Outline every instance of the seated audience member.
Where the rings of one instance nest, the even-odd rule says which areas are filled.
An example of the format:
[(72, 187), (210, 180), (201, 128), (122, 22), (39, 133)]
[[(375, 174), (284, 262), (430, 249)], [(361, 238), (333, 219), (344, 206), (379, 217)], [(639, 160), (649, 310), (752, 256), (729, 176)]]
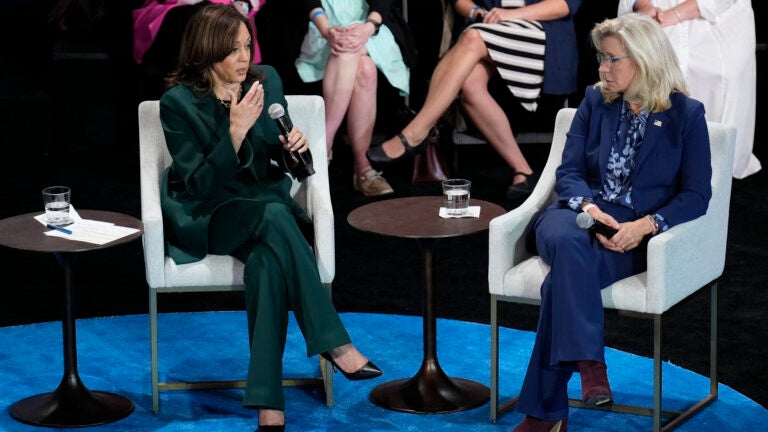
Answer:
[[(164, 78), (176, 65), (181, 37), (190, 18), (202, 8), (212, 3), (231, 4), (248, 17), (255, 30), (254, 17), (265, 0), (146, 0), (141, 7), (133, 11), (133, 58), (136, 63), (148, 68), (150, 73), (158, 75)], [(258, 44), (254, 45), (254, 63), (259, 64), (261, 59)]]
[(243, 404), (259, 409), (259, 430), (284, 430), (285, 421), (282, 382), (282, 357), (286, 336), (289, 309), (293, 312), (306, 341), (308, 356), (320, 354), (349, 379), (358, 380), (380, 376), (381, 371), (356, 350), (320, 280), (315, 257), (300, 228), (300, 224), (310, 223), (308, 217), (290, 196), (291, 180), (270, 162), (270, 153), (284, 149), (301, 152), (308, 150), (308, 142), (302, 131), (294, 127), (286, 141), (264, 108), (274, 103), (286, 105), (280, 78), (271, 67), (252, 65), (254, 47), (252, 29), (245, 17), (230, 5), (208, 5), (192, 18), (183, 35), (178, 67), (168, 80), (169, 88), (160, 100), (160, 118), (173, 164), (165, 171), (161, 191), (161, 202), (166, 224), (165, 233), (169, 255), (178, 263), (194, 262), (208, 254), (231, 255), (245, 263), (244, 279), (251, 352)]
[(519, 148), (505, 113), (488, 90), (489, 78), (498, 73), (514, 97), (529, 111), (535, 110), (541, 93), (556, 94), (569, 94), (576, 91), (578, 51), (572, 19), (582, 0), (476, 0), (454, 0), (454, 7), (460, 16), (466, 17), (470, 25), (438, 64), (432, 76), (426, 100), (415, 118), (395, 137), (368, 151), (367, 156), (374, 165), (387, 164), (408, 155), (420, 152), (429, 131), (459, 94), (463, 108), (482, 134), (513, 170), (513, 181), (507, 192), (507, 197), (514, 200), (526, 197), (532, 190), (532, 169)]
[(347, 133), (352, 149), (354, 165), (353, 188), (366, 196), (378, 196), (393, 193), (393, 189), (379, 171), (374, 170), (366, 157), (366, 151), (370, 148), (377, 113), (376, 108), (378, 69), (383, 74), (392, 86), (398, 89), (403, 97), (409, 93), (409, 72), (392, 29), (384, 22), (385, 17), (393, 13), (392, 0), (378, 0), (367, 3), (363, 0), (333, 1), (305, 0), (305, 12), (310, 22), (296, 65), (299, 75), (304, 82), (314, 82), (322, 80), (322, 89), (326, 107), (326, 135), (328, 151), (328, 160), (332, 160), (332, 149), (337, 132), (342, 122), (346, 116)]
[(706, 108), (708, 120), (733, 125), (737, 130), (733, 172), (734, 178), (742, 179), (762, 169), (760, 162), (753, 153), (756, 109), (756, 40), (754, 15), (750, 0), (620, 0), (618, 12), (619, 16), (634, 11), (649, 15), (660, 23), (675, 49), (689, 89), (692, 95), (703, 102)]
[[(711, 194), (711, 167), (709, 139), (703, 103), (687, 96), (686, 85), (672, 46), (658, 23), (643, 14), (629, 14), (597, 24), (590, 35), (598, 52), (600, 81), (587, 89), (567, 136), (561, 163), (556, 172), (557, 202), (545, 209), (532, 223), (537, 252), (551, 268), (542, 285), (540, 315), (533, 349), (516, 410), (527, 415), (514, 432), (545, 431), (566, 431), (568, 418), (568, 382), (573, 372), (580, 372), (583, 402), (588, 406), (605, 407), (613, 403), (604, 354), (604, 316), (600, 291), (611, 283), (646, 270), (647, 239), (677, 225), (694, 219), (706, 213)], [(595, 219), (617, 230), (610, 238), (579, 228), (575, 221), (578, 212), (587, 212)]]

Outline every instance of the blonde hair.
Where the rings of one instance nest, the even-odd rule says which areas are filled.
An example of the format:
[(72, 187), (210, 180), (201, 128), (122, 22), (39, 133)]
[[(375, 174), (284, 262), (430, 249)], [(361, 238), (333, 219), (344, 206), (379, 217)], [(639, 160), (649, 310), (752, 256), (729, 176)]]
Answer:
[[(623, 95), (625, 100), (639, 103), (641, 108), (653, 113), (667, 110), (671, 105), (669, 96), (676, 91), (688, 95), (687, 87), (675, 53), (666, 35), (656, 21), (644, 14), (632, 13), (598, 23), (591, 32), (593, 46), (599, 51), (603, 40), (608, 37), (614, 37), (619, 40), (629, 58), (636, 66), (636, 76)], [(611, 102), (622, 95), (608, 90), (602, 74), (601, 79), (596, 85), (600, 90), (606, 102)]]

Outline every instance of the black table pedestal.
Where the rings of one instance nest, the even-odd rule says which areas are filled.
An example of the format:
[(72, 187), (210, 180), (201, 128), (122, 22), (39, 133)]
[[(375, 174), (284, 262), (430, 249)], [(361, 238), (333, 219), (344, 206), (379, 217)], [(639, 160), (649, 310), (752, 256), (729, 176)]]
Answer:
[(62, 322), (64, 361), (64, 374), (61, 382), (55, 391), (25, 398), (13, 404), (10, 409), (11, 416), (24, 423), (41, 426), (54, 427), (77, 427), (99, 425), (116, 421), (128, 416), (134, 409), (133, 403), (125, 397), (111, 393), (88, 390), (81, 381), (77, 371), (76, 329), (73, 308), (73, 300), (72, 273), (77, 254), (67, 253), (55, 253), (57, 259), (65, 272), (64, 311)]
[(433, 275), (434, 267), (434, 250), (436, 239), (418, 239), (422, 251), (424, 292), (423, 335), (424, 340), (423, 344), (424, 354), (421, 368), (412, 378), (395, 380), (377, 386), (370, 394), (370, 400), (377, 405), (391, 410), (415, 413), (444, 413), (471, 409), (479, 406), (489, 401), (490, 391), (488, 387), (477, 382), (461, 378), (449, 378), (440, 367), (437, 357), (436, 338), (436, 292)]

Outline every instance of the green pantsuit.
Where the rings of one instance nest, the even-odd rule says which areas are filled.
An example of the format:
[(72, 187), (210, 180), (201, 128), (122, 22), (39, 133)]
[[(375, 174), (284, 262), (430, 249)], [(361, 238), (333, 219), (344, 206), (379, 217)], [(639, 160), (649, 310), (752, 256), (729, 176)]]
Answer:
[[(291, 180), (270, 164), (270, 152), (280, 148), (279, 131), (265, 110), (250, 131), (236, 155), (229, 134), (228, 113), (218, 102), (212, 92), (199, 96), (183, 85), (177, 85), (164, 94), (160, 102), (160, 114), (168, 146), (173, 162), (166, 172), (161, 191), (168, 254), (178, 263), (194, 262), (209, 253), (233, 255), (245, 264), (244, 279), (250, 341), (250, 357), (244, 401), (245, 405), (284, 410), (282, 385), (282, 358), (286, 337), (289, 309), (293, 311), (307, 344), (307, 355), (312, 356), (348, 343), (350, 339), (319, 276), (314, 255), (296, 222), (308, 223), (308, 217), (289, 195)], [(271, 67), (257, 66), (266, 74), (262, 79), (265, 107), (277, 102), (286, 107), (280, 79)], [(245, 83), (243, 93), (251, 86)]]

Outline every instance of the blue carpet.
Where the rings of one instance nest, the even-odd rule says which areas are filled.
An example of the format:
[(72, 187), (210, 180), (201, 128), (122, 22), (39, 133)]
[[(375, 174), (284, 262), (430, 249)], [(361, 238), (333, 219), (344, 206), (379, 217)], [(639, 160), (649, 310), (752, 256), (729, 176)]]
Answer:
[[(373, 314), (343, 313), (342, 318), (357, 346), (385, 371), (384, 377), (364, 382), (348, 382), (338, 373), (335, 382), (335, 407), (326, 407), (319, 390), (286, 388), (288, 431), (509, 431), (522, 419), (521, 413), (509, 413), (494, 424), (489, 421), (488, 405), (458, 413), (421, 415), (395, 412), (379, 408), (368, 401), (368, 394), (377, 385), (389, 380), (413, 376), (421, 362), (421, 317)], [(135, 411), (123, 420), (107, 425), (87, 428), (94, 431), (246, 431), (256, 429), (256, 411), (241, 406), (242, 390), (161, 392), (161, 412), (152, 415), (149, 379), (148, 317), (144, 314), (79, 320), (77, 326), (79, 373), (88, 389), (115, 392), (134, 401)], [(160, 318), (160, 348), (161, 380), (183, 378), (210, 379), (235, 379), (243, 377), (247, 362), (245, 313), (227, 312), (164, 314)], [(0, 430), (9, 432), (45, 430), (20, 423), (10, 417), (9, 408), (16, 400), (55, 389), (62, 375), (61, 323), (53, 322), (0, 328)], [(438, 320), (438, 353), (442, 367), (450, 376), (467, 378), (488, 384), (489, 326), (451, 320)], [(768, 423), (768, 412), (758, 404), (728, 387), (721, 384), (719, 400), (681, 427), (680, 431), (727, 431), (758, 430)], [(618, 403), (651, 404), (652, 360), (608, 348), (609, 377)], [(502, 328), (500, 338), (502, 346), (502, 395), (504, 399), (515, 395), (519, 389), (533, 340), (533, 333)], [(570, 410), (569, 431), (644, 431), (650, 429), (650, 417), (574, 409)], [(709, 379), (665, 362), (663, 371), (666, 409), (679, 409), (707, 393)], [(284, 362), (286, 374), (309, 374), (319, 369), (316, 358), (306, 359), (303, 338), (292, 320)], [(579, 381), (575, 375), (570, 392), (576, 397), (580, 394)]]

